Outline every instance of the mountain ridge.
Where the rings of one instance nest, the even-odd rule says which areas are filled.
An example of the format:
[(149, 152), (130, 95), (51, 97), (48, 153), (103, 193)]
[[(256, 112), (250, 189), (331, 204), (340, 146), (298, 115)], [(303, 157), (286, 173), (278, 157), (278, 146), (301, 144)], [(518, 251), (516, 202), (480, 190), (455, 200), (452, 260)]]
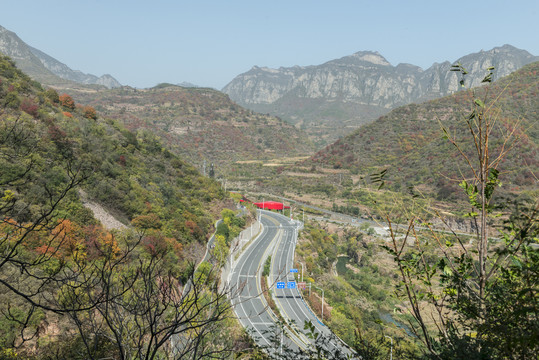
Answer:
[[(421, 102), (448, 95), (459, 89), (459, 80), (457, 74), (450, 72), (451, 62), (435, 63), (425, 71), (417, 65), (403, 63), (393, 66), (379, 52), (361, 51), (319, 65), (286, 67), (275, 69), (255, 67), (235, 78), (222, 89), (231, 99), (252, 110), (278, 116), (291, 123), (307, 130), (313, 138), (317, 139), (319, 144), (330, 143), (347, 133), (351, 129), (372, 121), (396, 107), (415, 102)], [(484, 74), (481, 70), (493, 65), (498, 69), (497, 77), (503, 77), (523, 66), (539, 59), (526, 51), (507, 45), (467, 55), (456, 60), (469, 70), (468, 80), (470, 87), (478, 86)]]
[(46, 85), (61, 87), (66, 87), (73, 83), (85, 85), (98, 85), (110, 88), (114, 88), (122, 86), (111, 74), (105, 74), (100, 77), (77, 70), (73, 70), (48, 54), (27, 44), (15, 33), (1, 26), (0, 27), (0, 52), (12, 58), (20, 69), (26, 73), (35, 80)]
[[(355, 173), (367, 175), (387, 168), (386, 179), (389, 187), (397, 190), (419, 185), (442, 200), (446, 195), (446, 191), (452, 184), (452, 179), (459, 179), (461, 172), (456, 168), (455, 159), (458, 155), (452, 145), (444, 139), (440, 123), (454, 136), (460, 139), (466, 139), (469, 134), (461, 119), (471, 111), (470, 104), (473, 99), (488, 95), (489, 106), (494, 102), (499, 109), (497, 128), (491, 134), (492, 149), (491, 156), (496, 157), (495, 147), (501, 140), (500, 129), (508, 128), (519, 125), (515, 130), (520, 139), (499, 168), (504, 175), (504, 182), (523, 189), (534, 187), (534, 175), (539, 171), (539, 106), (537, 94), (539, 93), (539, 62), (534, 62), (486, 86), (469, 90), (463, 90), (451, 95), (419, 104), (409, 104), (395, 109), (371, 123), (363, 126), (313, 155), (305, 164), (313, 166), (324, 166), (340, 169), (348, 169)], [(471, 152), (471, 147), (463, 150)], [(474, 97), (472, 91), (478, 92)]]
[(135, 132), (144, 129), (151, 130), (180, 155), (192, 163), (201, 166), (205, 159), (209, 165), (212, 161), (221, 166), (227, 166), (235, 161), (261, 159), (266, 158), (270, 159), (280, 156), (310, 155), (315, 149), (302, 131), (276, 117), (255, 113), (232, 102), (226, 94), (210, 88), (192, 87), (188, 88), (166, 83), (162, 83), (151, 89), (135, 89), (128, 87), (95, 92), (71, 90), (67, 92), (78, 101), (93, 106), (105, 116), (119, 120), (129, 129)]

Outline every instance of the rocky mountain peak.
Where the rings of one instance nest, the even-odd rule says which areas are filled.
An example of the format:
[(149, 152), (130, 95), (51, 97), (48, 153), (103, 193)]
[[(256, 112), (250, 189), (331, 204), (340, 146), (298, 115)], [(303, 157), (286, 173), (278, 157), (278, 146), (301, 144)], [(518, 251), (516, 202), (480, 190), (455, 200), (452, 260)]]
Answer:
[(283, 67), (276, 69), (254, 67), (246, 73), (239, 75), (222, 89), (233, 100), (255, 111), (276, 115), (290, 122), (306, 128), (316, 142), (318, 136), (326, 136), (331, 141), (353, 128), (372, 121), (396, 107), (415, 102), (420, 102), (452, 94), (459, 89), (458, 74), (449, 71), (452, 63), (460, 62), (468, 71), (466, 84), (471, 87), (480, 86), (489, 66), (495, 66), (494, 80), (507, 75), (524, 66), (539, 59), (526, 51), (507, 44), (487, 51), (482, 51), (464, 56), (455, 61), (436, 63), (426, 70), (411, 64), (400, 64), (394, 67), (377, 51), (362, 51), (318, 65), (303, 67)]
[(378, 65), (392, 66), (391, 65), (379, 52), (375, 51), (376, 52), (366, 51), (361, 51), (355, 53), (351, 56), (363, 61), (369, 62)]
[(375, 51), (360, 51), (351, 55), (345, 56), (341, 58), (327, 62), (326, 64), (331, 64), (345, 66), (366, 66), (364, 65), (388, 66), (390, 67), (391, 65), (379, 52)]
[(16, 63), (19, 68), (36, 80), (48, 85), (58, 85), (67, 83), (61, 79), (81, 84), (93, 84), (102, 85), (108, 88), (122, 87), (121, 85), (115, 78), (108, 74), (98, 77), (91, 74), (87, 74), (77, 70), (73, 70), (66, 65), (45, 53), (28, 45), (14, 33), (1, 26), (0, 27), (0, 52), (12, 58)]
[(0, 27), (0, 52), (10, 57), (15, 61), (26, 58), (31, 58), (32, 54), (30, 50), (26, 47), (24, 43), (16, 34), (1, 26)]

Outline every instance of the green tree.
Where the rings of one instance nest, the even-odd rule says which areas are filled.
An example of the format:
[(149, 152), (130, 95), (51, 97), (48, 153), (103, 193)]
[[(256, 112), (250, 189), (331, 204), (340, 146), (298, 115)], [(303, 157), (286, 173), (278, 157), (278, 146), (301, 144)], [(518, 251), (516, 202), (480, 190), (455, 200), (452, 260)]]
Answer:
[[(417, 217), (411, 217), (404, 233), (395, 227), (387, 215), (392, 241), (386, 248), (394, 256), (402, 281), (397, 291), (409, 304), (408, 310), (415, 320), (409, 324), (425, 345), (427, 357), (438, 359), (536, 358), (539, 354), (539, 310), (538, 293), (539, 289), (538, 238), (538, 199), (529, 202), (511, 201), (499, 197), (495, 204), (495, 190), (499, 185), (499, 165), (520, 137), (515, 134), (516, 124), (501, 123), (495, 101), (489, 101), (488, 87), (472, 92), (472, 111), (461, 121), (468, 132), (470, 145), (458, 139), (442, 125), (445, 137), (455, 148), (469, 169), (460, 185), (468, 198), (470, 209), (466, 216), (473, 222), (476, 234), (470, 239), (453, 232), (448, 236), (433, 231), (421, 232), (417, 225), (425, 222)], [(504, 228), (498, 226), (499, 238), (494, 237), (499, 218), (512, 212)], [(459, 63), (451, 70), (461, 72), (463, 85), (466, 71)], [(490, 83), (493, 68), (489, 68), (483, 83)], [(482, 91), (482, 98), (476, 95)]]

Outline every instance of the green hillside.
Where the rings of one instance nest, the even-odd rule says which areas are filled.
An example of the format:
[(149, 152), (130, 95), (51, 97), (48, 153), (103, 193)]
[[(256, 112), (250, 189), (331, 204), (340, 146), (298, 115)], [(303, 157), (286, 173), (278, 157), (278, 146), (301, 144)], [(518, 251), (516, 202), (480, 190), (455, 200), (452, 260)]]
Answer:
[[(441, 199), (451, 197), (450, 187), (456, 185), (451, 179), (459, 179), (460, 170), (455, 159), (459, 156), (456, 150), (444, 137), (441, 124), (459, 139), (465, 139), (469, 134), (465, 123), (462, 119), (471, 112), (472, 90), (462, 91), (450, 96), (420, 104), (412, 104), (398, 108), (371, 124), (366, 125), (314, 155), (306, 163), (346, 169), (365, 175), (388, 168), (386, 179), (389, 186), (396, 190), (421, 185), (423, 190)], [(495, 144), (500, 145), (503, 133), (514, 128), (516, 136), (520, 138), (501, 165), (501, 169), (506, 185), (513, 185), (509, 188), (516, 191), (535, 186), (539, 167), (539, 96), (539, 63), (533, 63), (512, 74), (486, 87), (475, 89), (477, 97), (481, 98), (487, 94), (487, 102), (497, 108), (497, 125), (492, 134)]]
[(257, 159), (271, 159), (276, 157), (304, 155), (311, 154), (314, 149), (303, 132), (275, 117), (256, 113), (245, 109), (231, 101), (227, 95), (209, 88), (185, 88), (168, 84), (162, 84), (153, 88), (140, 90), (126, 87), (113, 90), (93, 92), (72, 92), (73, 97), (94, 107), (106, 116), (116, 119), (133, 131), (147, 129), (157, 134), (170, 148), (201, 168), (204, 159), (222, 165), (240, 160)]
[[(140, 129), (135, 135), (114, 120), (106, 120), (91, 107), (78, 105), (67, 95), (44, 89), (16, 68), (9, 58), (0, 56), (0, 312), (0, 358), (81, 358), (122, 357), (122, 351), (158, 351), (157, 343), (145, 341), (150, 335), (165, 341), (164, 335), (182, 331), (173, 316), (208, 316), (204, 306), (220, 306), (224, 295), (210, 295), (194, 315), (180, 307), (179, 294), (192, 276), (193, 265), (201, 259), (218, 213), (229, 203), (218, 183), (203, 176), (193, 167), (166, 149), (154, 134)], [(84, 205), (87, 201), (97, 204), (123, 224), (123, 230), (106, 228), (94, 217), (94, 212)], [(198, 297), (213, 292), (194, 281)], [(113, 338), (130, 326), (129, 337)], [(28, 335), (27, 342), (20, 344), (21, 334)], [(121, 313), (121, 322), (112, 321)]]
[[(20, 151), (31, 144), (31, 152), (25, 153), (24, 161), (29, 157), (35, 161), (24, 187), (13, 189), (24, 197), (27, 191), (38, 184), (44, 186), (55, 180), (59, 187), (66, 179), (61, 176), (67, 166), (76, 169), (84, 180), (80, 186), (90, 198), (109, 208), (127, 223), (139, 215), (155, 214), (160, 220), (167, 236), (173, 236), (174, 223), (195, 220), (200, 230), (194, 233), (207, 233), (214, 220), (209, 211), (213, 202), (224, 197), (217, 183), (201, 176), (199, 172), (164, 147), (158, 138), (149, 132), (141, 131), (135, 135), (113, 120), (106, 120), (92, 113), (89, 107), (74, 105), (62, 106), (63, 96), (59, 96), (52, 90), (45, 91), (23, 74), (11, 67), (9, 60), (2, 58), (1, 80), (3, 107), (1, 118), (4, 132), (14, 126), (22, 132), (23, 140), (16, 143), (7, 143), (2, 146), (16, 146), (11, 151)], [(11, 164), (11, 158), (2, 158), (4, 169), (19, 169), (21, 160)], [(80, 207), (80, 198), (74, 191), (69, 197), (70, 204), (64, 207)], [(182, 225), (183, 230), (177, 234), (179, 241), (190, 241), (191, 235)], [(82, 216), (75, 211), (70, 217)], [(9, 133), (3, 133), (5, 139), (9, 140)], [(4, 187), (12, 183), (3, 180)], [(3, 177), (10, 175), (3, 172)]]

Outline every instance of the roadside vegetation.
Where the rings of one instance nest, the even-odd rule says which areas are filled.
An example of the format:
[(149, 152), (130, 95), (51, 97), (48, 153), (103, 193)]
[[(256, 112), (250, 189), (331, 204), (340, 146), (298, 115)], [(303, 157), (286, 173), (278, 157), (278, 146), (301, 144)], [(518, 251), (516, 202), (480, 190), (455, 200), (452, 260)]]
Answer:
[[(44, 89), (14, 67), (11, 59), (0, 57), (0, 326), (1, 357), (10, 359), (79, 358), (160, 358), (171, 355), (189, 354), (197, 358), (210, 355), (228, 356), (234, 347), (234, 336), (223, 338), (218, 335), (228, 329), (236, 329), (225, 292), (218, 290), (214, 281), (216, 268), (194, 273), (194, 265), (203, 255), (208, 237), (213, 231), (213, 223), (223, 208), (232, 205), (219, 184), (206, 177), (166, 149), (153, 134), (143, 131), (133, 134), (116, 121), (101, 118), (93, 108), (79, 105), (68, 95)], [(88, 200), (99, 203), (123, 225), (120, 229), (104, 228), (85, 205)], [(242, 223), (225, 211), (228, 233), (233, 236)]]
[[(324, 213), (315, 209), (308, 210), (306, 226), (300, 234), (295, 260), (311, 289), (302, 292), (314, 312), (364, 359), (407, 358), (439, 359), (538, 358), (539, 222), (537, 175), (539, 170), (538, 63), (531, 64), (497, 83), (426, 103), (402, 107), (307, 159), (298, 156), (312, 147), (299, 132), (275, 118), (246, 111), (215, 90), (179, 88), (165, 84), (149, 90), (119, 89), (87, 96), (92, 106), (78, 104), (72, 96), (44, 88), (16, 69), (11, 59), (0, 56), (0, 359), (39, 359), (230, 358), (238, 354), (246, 358), (266, 358), (240, 327), (227, 299), (229, 289), (219, 287), (219, 270), (229, 257), (231, 242), (246, 225), (249, 214), (237, 217), (225, 188), (286, 197), (355, 217), (349, 225), (320, 220)], [(185, 162), (178, 152), (199, 163), (203, 154), (223, 164), (217, 171), (218, 182)], [(233, 143), (250, 136), (244, 148), (222, 151), (231, 144), (214, 141), (218, 129), (225, 129)], [(98, 203), (119, 225), (105, 227), (87, 204)], [(369, 223), (359, 224), (360, 219), (375, 220), (389, 232), (380, 237)], [(209, 260), (196, 267), (206, 251), (207, 239), (215, 232)], [(323, 341), (307, 323), (305, 329), (320, 347)], [(332, 358), (319, 347), (307, 356)], [(110, 108), (105, 105), (109, 95), (119, 101)], [(276, 358), (302, 357), (292, 352)], [(466, 70), (456, 65), (455, 69), (465, 78)], [(302, 140), (299, 151), (291, 139)], [(277, 134), (285, 128), (293, 137)]]

